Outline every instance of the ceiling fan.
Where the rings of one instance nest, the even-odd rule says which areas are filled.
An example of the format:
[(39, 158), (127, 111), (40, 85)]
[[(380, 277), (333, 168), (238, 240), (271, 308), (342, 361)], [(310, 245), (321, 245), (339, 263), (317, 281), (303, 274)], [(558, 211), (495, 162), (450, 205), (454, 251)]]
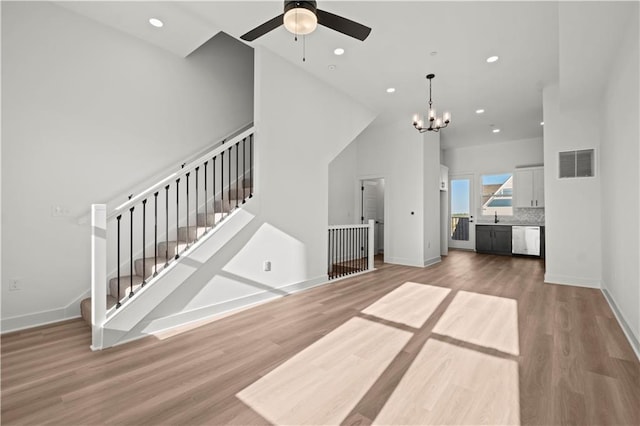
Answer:
[(340, 16), (318, 9), (315, 1), (284, 1), (284, 13), (260, 25), (252, 30), (241, 36), (241, 39), (248, 41), (253, 41), (283, 24), (287, 30), (296, 35), (305, 35), (314, 31), (319, 24), (359, 40), (364, 41), (368, 36), (372, 29), (356, 22)]

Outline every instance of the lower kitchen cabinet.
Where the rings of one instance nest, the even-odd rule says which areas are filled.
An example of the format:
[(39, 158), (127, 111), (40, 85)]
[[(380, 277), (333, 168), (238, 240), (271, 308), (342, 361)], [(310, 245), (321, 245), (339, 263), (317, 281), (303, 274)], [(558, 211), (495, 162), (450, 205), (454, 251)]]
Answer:
[(512, 231), (511, 226), (501, 225), (476, 225), (476, 252), (482, 253), (511, 255), (512, 249)]

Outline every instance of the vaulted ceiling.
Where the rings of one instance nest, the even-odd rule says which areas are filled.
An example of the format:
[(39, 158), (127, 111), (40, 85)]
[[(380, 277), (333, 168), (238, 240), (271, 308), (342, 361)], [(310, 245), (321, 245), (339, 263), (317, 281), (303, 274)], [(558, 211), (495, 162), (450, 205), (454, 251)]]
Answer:
[[(370, 38), (361, 42), (321, 26), (305, 39), (306, 61), (302, 61), (303, 43), (281, 27), (249, 44), (263, 46), (358, 100), (376, 112), (394, 120), (405, 120), (410, 127), (413, 114), (426, 111), (428, 92), (427, 73), (434, 73), (433, 98), (435, 109), (452, 113), (452, 125), (442, 132), (443, 147), (452, 147), (542, 137), (542, 90), (545, 85), (558, 80), (559, 60), (559, 8), (557, 2), (413, 1), (318, 1), (318, 7), (362, 23), (372, 28)], [(234, 1), (163, 2), (58, 2), (63, 6), (185, 57), (220, 30), (237, 38), (254, 27), (282, 13), (282, 1)], [(601, 25), (593, 28), (594, 33), (604, 33), (615, 24), (599, 18)], [(152, 16), (162, 19), (166, 25), (160, 29), (152, 27), (147, 22)], [(340, 47), (346, 51), (342, 56), (333, 55), (334, 49)], [(493, 55), (500, 56), (497, 62), (487, 63), (486, 58)], [(476, 114), (476, 109), (485, 109), (484, 114)], [(491, 128), (501, 128), (500, 133), (493, 133)], [(385, 90), (391, 87), (397, 89), (391, 94)], [(596, 50), (607, 46), (590, 46)], [(592, 13), (596, 18), (601, 9)]]

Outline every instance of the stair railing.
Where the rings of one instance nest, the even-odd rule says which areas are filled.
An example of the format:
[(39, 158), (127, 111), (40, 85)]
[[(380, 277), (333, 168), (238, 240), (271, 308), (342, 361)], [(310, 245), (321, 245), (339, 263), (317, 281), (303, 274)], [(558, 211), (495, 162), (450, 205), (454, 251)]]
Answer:
[(374, 270), (374, 255), (375, 245), (374, 232), (375, 220), (369, 220), (367, 224), (355, 225), (343, 225), (329, 226), (328, 231), (328, 276), (330, 280), (367, 271)]
[[(180, 170), (169, 175), (129, 199), (107, 214), (105, 204), (92, 205), (91, 217), (92, 229), (92, 322), (95, 333), (109, 314), (117, 309), (157, 276), (200, 238), (208, 233), (234, 210), (253, 197), (254, 187), (254, 128), (251, 127), (187, 164), (183, 164)], [(107, 287), (115, 301), (115, 308), (107, 307)], [(107, 275), (113, 276), (107, 285)]]

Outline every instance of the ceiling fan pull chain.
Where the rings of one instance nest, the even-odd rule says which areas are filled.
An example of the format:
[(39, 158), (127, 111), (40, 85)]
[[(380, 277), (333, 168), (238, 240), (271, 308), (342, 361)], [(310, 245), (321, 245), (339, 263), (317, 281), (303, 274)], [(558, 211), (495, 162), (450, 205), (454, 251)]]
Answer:
[(306, 62), (306, 35), (303, 35), (303, 62)]

